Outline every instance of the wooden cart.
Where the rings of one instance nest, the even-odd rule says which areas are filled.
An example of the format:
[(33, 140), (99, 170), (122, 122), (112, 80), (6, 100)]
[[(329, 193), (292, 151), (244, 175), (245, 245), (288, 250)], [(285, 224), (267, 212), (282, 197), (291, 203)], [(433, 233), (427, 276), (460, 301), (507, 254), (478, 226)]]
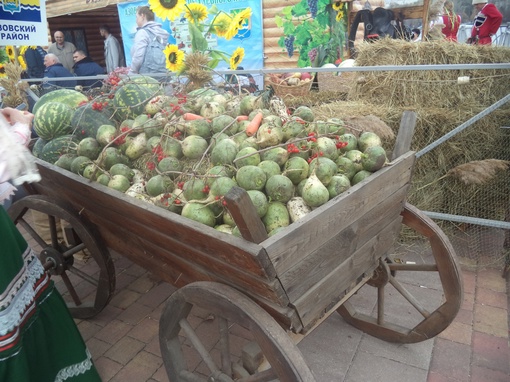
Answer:
[[(70, 307), (75, 317), (91, 317), (103, 309), (114, 293), (115, 275), (109, 250), (114, 250), (179, 289), (168, 300), (160, 321), (160, 344), (164, 362), (171, 381), (315, 381), (295, 344), (335, 310), (354, 326), (374, 336), (391, 342), (412, 343), (432, 338), (452, 323), (462, 303), (462, 283), (451, 245), (437, 225), (406, 201), (415, 155), (407, 149), (410, 138), (404, 117), (391, 164), (273, 236), (268, 237), (246, 193), (239, 189), (233, 190), (226, 198), (230, 211), (241, 230), (243, 238), (226, 234), (118, 192), (41, 161), (37, 162), (43, 181), (32, 185), (33, 194), (14, 204), (9, 211), (12, 219), (34, 238), (43, 249), (40, 256), (49, 272), (62, 277), (74, 302)], [(420, 264), (396, 263), (388, 255), (404, 224), (430, 242), (433, 261)], [(249, 376), (241, 376), (232, 369), (231, 330), (234, 325), (253, 335), (252, 341), (260, 347), (264, 360)], [(397, 280), (402, 271), (409, 273), (435, 272), (443, 289), (443, 300), (431, 310)], [(385, 287), (391, 284), (419, 314), (418, 323), (407, 326), (385, 321)], [(215, 317), (218, 343), (213, 352), (206, 342), (212, 334), (195, 331), (190, 311), (193, 307), (208, 311)], [(361, 313), (349, 299), (364, 285), (377, 289), (377, 317)], [(31, 210), (41, 211), (49, 217), (52, 240), (45, 242), (37, 233), (27, 214)], [(85, 248), (90, 252), (99, 269), (96, 273), (74, 267), (74, 255)], [(68, 222), (74, 237), (64, 246), (57, 238), (58, 219)], [(198, 352), (205, 366), (199, 369), (186, 363), (185, 351), (191, 348)]]

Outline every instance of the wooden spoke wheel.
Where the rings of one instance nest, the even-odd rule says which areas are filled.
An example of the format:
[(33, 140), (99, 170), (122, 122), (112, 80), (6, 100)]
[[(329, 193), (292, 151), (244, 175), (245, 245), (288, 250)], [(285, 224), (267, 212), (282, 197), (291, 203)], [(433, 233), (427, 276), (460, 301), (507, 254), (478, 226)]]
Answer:
[[(405, 343), (413, 343), (432, 338), (444, 330), (453, 321), (461, 306), (463, 299), (463, 287), (458, 266), (455, 260), (453, 248), (445, 235), (435, 223), (418, 209), (406, 203), (402, 213), (403, 223), (417, 233), (428, 240), (432, 254), (433, 261), (396, 263), (389, 258), (382, 259), (372, 278), (367, 285), (377, 288), (376, 307), (376, 317), (357, 310), (351, 302), (352, 298), (347, 301), (337, 310), (345, 320), (357, 328), (371, 335), (390, 342)], [(386, 315), (390, 309), (389, 304), (385, 299), (388, 294), (384, 291), (391, 286), (394, 295), (403, 297), (403, 301), (409, 305), (409, 311), (417, 312), (418, 323), (408, 326), (388, 322)], [(420, 272), (434, 272), (442, 289), (442, 296), (435, 307), (426, 306), (426, 299), (420, 299), (427, 291), (427, 287), (417, 286), (412, 290), (407, 283), (398, 280), (401, 274), (407, 274), (408, 280), (420, 280)]]
[[(177, 290), (168, 300), (160, 322), (160, 341), (161, 351), (169, 379), (174, 382), (183, 381), (206, 382), (219, 381), (223, 382), (242, 381), (315, 381), (300, 352), (283, 329), (268, 313), (246, 296), (227, 285), (211, 282), (195, 282)], [(259, 350), (245, 352), (245, 356), (239, 355), (239, 348), (244, 347)], [(198, 320), (195, 311), (203, 312), (210, 319)], [(240, 362), (247, 360), (246, 353), (251, 354), (247, 362)]]
[[(115, 289), (115, 274), (113, 262), (106, 247), (101, 243), (100, 236), (96, 234), (91, 225), (84, 218), (73, 213), (72, 210), (57, 204), (49, 198), (39, 195), (30, 195), (16, 202), (9, 208), (8, 213), (38, 256), (47, 272), (52, 276), (59, 276), (64, 287), (58, 287), (66, 302), (74, 318), (90, 318), (99, 313), (107, 304), (112, 296)], [(78, 256), (88, 261), (77, 261)]]

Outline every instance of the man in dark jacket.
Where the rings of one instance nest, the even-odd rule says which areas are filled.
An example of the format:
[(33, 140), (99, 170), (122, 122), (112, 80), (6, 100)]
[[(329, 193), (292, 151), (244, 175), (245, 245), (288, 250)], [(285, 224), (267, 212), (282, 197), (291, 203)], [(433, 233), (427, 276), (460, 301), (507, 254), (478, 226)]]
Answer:
[[(62, 65), (56, 55), (49, 53), (44, 57), (44, 64), (46, 67), (44, 74), (44, 78), (72, 77), (74, 77), (73, 74)], [(49, 91), (54, 90), (58, 88), (73, 88), (77, 85), (77, 81), (73, 79), (70, 79), (61, 81), (50, 80), (43, 82), (42, 86), (45, 91)]]
[(26, 73), (29, 78), (43, 78), (45, 69), (44, 58), (47, 52), (40, 46), (35, 47), (28, 47), (25, 52), (24, 55), (25, 62), (27, 66)]
[[(73, 54), (73, 59), (75, 63), (73, 67), (74, 72), (76, 76), (80, 77), (85, 76), (95, 76), (100, 75), (105, 73), (104, 69), (98, 64), (92, 60), (89, 56), (87, 56), (83, 50), (76, 50)], [(78, 85), (80, 85), (87, 88), (100, 87), (102, 86), (102, 80), (98, 79), (92, 79), (90, 80), (78, 80)]]

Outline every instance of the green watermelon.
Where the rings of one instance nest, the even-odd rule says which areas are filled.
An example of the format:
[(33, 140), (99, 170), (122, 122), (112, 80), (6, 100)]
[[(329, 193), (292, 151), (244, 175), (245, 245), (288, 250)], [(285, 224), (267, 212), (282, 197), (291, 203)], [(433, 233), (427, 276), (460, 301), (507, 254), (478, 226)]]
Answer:
[(148, 89), (152, 92), (152, 97), (160, 93), (161, 86), (160, 82), (156, 79), (152, 77), (143, 75), (134, 75), (136, 76), (131, 76), (124, 79), (120, 81), (119, 86), (124, 86), (127, 84), (132, 83), (142, 85)]
[(73, 109), (69, 106), (63, 103), (57, 102), (47, 102), (38, 109), (34, 117), (34, 130), (38, 136), (46, 140), (50, 140), (57, 137), (72, 133), (72, 127), (71, 122), (73, 114)]
[(45, 144), (43, 148), (39, 158), (50, 163), (54, 164), (62, 155), (70, 153), (76, 153), (77, 146), (79, 142), (79, 139), (72, 135), (64, 135), (51, 140), (46, 144)]
[(105, 112), (92, 109), (92, 104), (87, 104), (81, 106), (76, 109), (73, 115), (71, 122), (72, 127), (75, 135), (80, 138), (90, 137), (94, 138), (96, 137), (98, 128), (102, 125), (112, 125), (112, 122), (109, 118), (108, 114)]
[(41, 138), (38, 138), (34, 144), (32, 148), (32, 152), (35, 157), (39, 158), (44, 147), (48, 141)]
[(76, 108), (83, 102), (88, 102), (88, 98), (83, 94), (77, 91), (70, 89), (58, 89), (45, 94), (38, 99), (31, 112), (35, 114), (39, 108), (48, 102), (60, 102), (66, 104), (72, 108)]
[(115, 118), (120, 121), (127, 119), (133, 119), (144, 112), (145, 105), (152, 97), (152, 92), (147, 87), (130, 83), (122, 87), (116, 92), (113, 100), (113, 104), (115, 108)]

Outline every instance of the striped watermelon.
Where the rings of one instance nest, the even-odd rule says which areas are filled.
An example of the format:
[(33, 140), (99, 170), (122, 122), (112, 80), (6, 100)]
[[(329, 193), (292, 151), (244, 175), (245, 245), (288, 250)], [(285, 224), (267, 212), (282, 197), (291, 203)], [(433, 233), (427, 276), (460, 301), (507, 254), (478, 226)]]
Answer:
[(133, 119), (144, 112), (145, 105), (152, 97), (152, 92), (145, 86), (132, 83), (123, 86), (116, 92), (113, 101), (115, 109), (115, 118), (120, 121), (127, 119)]
[(62, 155), (66, 154), (71, 153), (75, 154), (79, 141), (75, 136), (71, 135), (63, 135), (49, 141), (43, 148), (40, 154), (39, 158), (47, 162), (54, 164)]
[(39, 158), (45, 145), (49, 142), (41, 138), (38, 138), (32, 147), (32, 153), (35, 157)]
[(72, 132), (72, 128), (71, 121), (74, 113), (72, 108), (64, 103), (56, 102), (47, 102), (38, 109), (34, 116), (34, 129), (37, 135), (45, 140), (49, 140)]
[(92, 109), (92, 104), (90, 104), (83, 105), (77, 108), (74, 113), (71, 123), (76, 136), (81, 138), (90, 137), (95, 138), (99, 127), (106, 124), (114, 124), (109, 118), (109, 114), (106, 110), (100, 111)]
[(88, 102), (88, 98), (83, 94), (77, 91), (70, 89), (58, 89), (45, 94), (38, 99), (32, 110), (32, 113), (36, 113), (38, 109), (48, 102), (58, 102), (66, 104), (72, 108), (76, 108), (83, 102)]

